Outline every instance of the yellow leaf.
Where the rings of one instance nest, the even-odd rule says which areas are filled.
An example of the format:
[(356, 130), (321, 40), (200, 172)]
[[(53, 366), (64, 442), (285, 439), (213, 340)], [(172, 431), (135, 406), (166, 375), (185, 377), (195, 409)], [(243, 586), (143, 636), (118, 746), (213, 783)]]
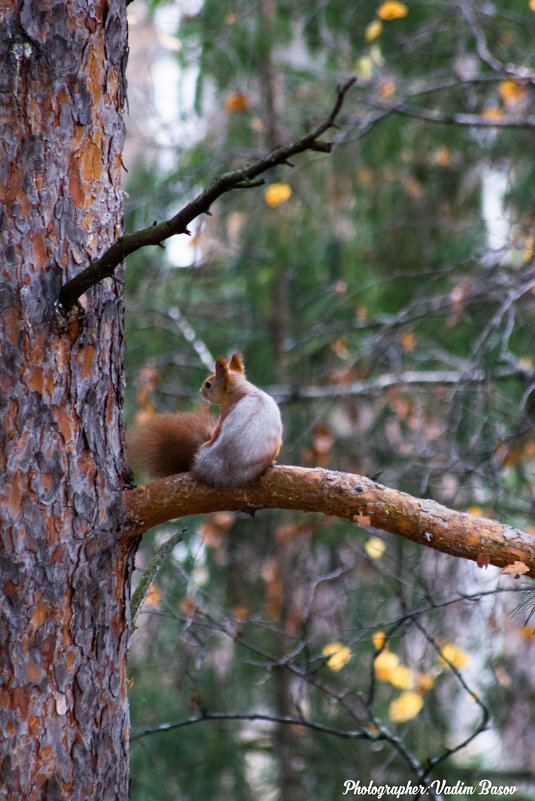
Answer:
[(379, 650), (384, 646), (386, 635), (384, 631), (378, 631), (373, 634), (372, 641), (374, 646), (376, 650)]
[(350, 648), (339, 642), (334, 642), (325, 646), (322, 651), (323, 655), (330, 655), (330, 657), (327, 661), (327, 666), (334, 671), (339, 671), (349, 662), (352, 656)]
[(405, 722), (415, 717), (419, 712), (424, 704), (420, 693), (409, 691), (403, 693), (396, 699), (391, 702), (389, 709), (389, 719), (395, 722)]
[(407, 690), (413, 690), (416, 685), (416, 680), (414, 672), (411, 669), (404, 665), (398, 665), (392, 672), (389, 680), (392, 685), (400, 689)]
[(341, 358), (347, 358), (348, 354), (347, 346), (346, 342), (344, 338), (339, 338), (331, 343), (331, 349)]
[(270, 207), (275, 207), (287, 201), (291, 197), (292, 191), (290, 186), (286, 183), (274, 183), (265, 188), (264, 195), (266, 202)]
[(384, 542), (380, 538), (376, 537), (371, 537), (366, 543), (364, 547), (366, 552), (370, 558), (375, 559), (380, 559), (384, 553), (386, 547)]
[(370, 56), (365, 55), (359, 58), (357, 62), (357, 69), (359, 77), (364, 80), (368, 80), (371, 79), (373, 72), (373, 62)]
[(450, 165), (450, 156), (449, 149), (445, 146), (438, 149), (434, 155), (434, 162), (439, 166), (444, 167)]
[(531, 235), (526, 238), (524, 253), (523, 256), (523, 262), (526, 263), (532, 260), (534, 249), (534, 239)]
[(428, 673), (422, 673), (418, 674), (417, 681), (417, 685), (418, 689), (421, 693), (430, 691), (434, 686), (434, 680), (432, 676)]
[(338, 641), (334, 641), (325, 645), (322, 650), (322, 654), (326, 656), (327, 655), (332, 655), (338, 650), (343, 647), (343, 644)]
[(145, 600), (145, 607), (150, 608), (159, 608), (161, 603), (162, 597), (162, 591), (156, 584), (152, 584)]
[(241, 606), (236, 606), (232, 611), (232, 613), (238, 622), (243, 623), (248, 619), (249, 613), (247, 607)]
[(384, 682), (389, 681), (393, 671), (396, 669), (399, 664), (399, 659), (397, 655), (387, 650), (380, 653), (375, 659), (374, 664), (375, 675), (378, 680)]
[(227, 96), (225, 103), (225, 111), (228, 113), (232, 113), (244, 111), (249, 107), (249, 102), (248, 98), (245, 94), (241, 93), (234, 93)]
[(379, 18), (386, 21), (404, 17), (408, 14), (408, 7), (403, 3), (396, 0), (388, 0), (380, 5), (376, 13)]
[(531, 640), (535, 639), (535, 627), (531, 626), (525, 626), (522, 630), (522, 637), (526, 640)]
[(483, 109), (482, 116), (489, 119), (497, 119), (502, 118), (503, 114), (502, 110), (497, 107), (492, 107), (488, 106)]
[(370, 23), (368, 24), (365, 30), (365, 41), (368, 42), (372, 41), (378, 37), (381, 34), (383, 26), (381, 20), (375, 19)]
[(483, 511), (481, 507), (476, 505), (475, 505), (468, 507), (466, 510), (467, 513), (472, 515), (475, 516), (482, 516), (482, 511)]
[(416, 341), (413, 332), (407, 332), (402, 335), (402, 346), (404, 351), (408, 352), (412, 352), (415, 348)]
[(465, 668), (469, 660), (469, 656), (466, 651), (458, 648), (453, 643), (448, 643), (441, 648), (441, 656), (439, 656), (439, 662), (444, 665), (448, 665), (450, 664), (459, 669)]
[(384, 79), (386, 80), (382, 81), (379, 88), (380, 92), (380, 96), (385, 99), (390, 97), (394, 94), (396, 90), (396, 86), (393, 80), (389, 79)]
[(513, 106), (525, 97), (527, 93), (526, 87), (512, 80), (505, 80), (499, 83), (499, 92), (503, 101), (506, 106)]

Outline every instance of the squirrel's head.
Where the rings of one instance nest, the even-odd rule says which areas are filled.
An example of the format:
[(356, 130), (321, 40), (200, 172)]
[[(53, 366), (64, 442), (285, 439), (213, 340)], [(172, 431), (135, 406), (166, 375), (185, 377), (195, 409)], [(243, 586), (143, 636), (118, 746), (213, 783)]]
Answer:
[(238, 353), (233, 353), (229, 361), (223, 357), (218, 358), (215, 365), (215, 373), (206, 378), (201, 387), (201, 395), (212, 403), (219, 404), (229, 400), (239, 389), (245, 378), (244, 368), (242, 358)]

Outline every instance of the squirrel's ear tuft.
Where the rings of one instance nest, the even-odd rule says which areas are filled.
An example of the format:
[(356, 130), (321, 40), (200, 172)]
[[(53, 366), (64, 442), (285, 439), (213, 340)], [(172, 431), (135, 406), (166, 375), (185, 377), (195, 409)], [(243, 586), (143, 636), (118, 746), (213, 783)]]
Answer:
[(216, 360), (215, 368), (215, 372), (216, 376), (223, 377), (227, 374), (228, 370), (227, 359), (221, 357)]
[(242, 358), (239, 353), (235, 353), (231, 356), (230, 365), (230, 369), (239, 372), (244, 373), (244, 367)]

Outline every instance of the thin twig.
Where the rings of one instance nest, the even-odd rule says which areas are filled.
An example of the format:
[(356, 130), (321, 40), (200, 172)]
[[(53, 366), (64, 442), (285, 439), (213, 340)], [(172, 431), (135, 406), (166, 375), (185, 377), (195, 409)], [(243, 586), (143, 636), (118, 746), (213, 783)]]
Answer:
[(417, 620), (413, 618), (413, 625), (419, 630), (456, 677), (458, 681), (465, 691), (480, 709), (481, 713), (481, 720), (474, 730), (460, 742), (452, 746), (446, 748), (440, 756), (429, 758), (426, 770), (421, 778), (427, 779), (436, 766), (458, 752), (462, 750), (480, 734), (487, 729), (490, 719), (490, 712), (487, 706), (476, 692), (469, 687), (460, 671), (445, 655), (442, 649), (434, 637), (430, 635), (422, 624)]
[(176, 729), (195, 724), (210, 721), (226, 721), (230, 720), (243, 721), (262, 721), (270, 723), (285, 724), (293, 726), (302, 726), (321, 733), (330, 734), (345, 739), (366, 739), (375, 741), (385, 739), (387, 735), (382, 735), (369, 729), (355, 729), (351, 730), (333, 727), (305, 718), (289, 716), (272, 715), (253, 712), (248, 713), (226, 712), (212, 713), (206, 712), (201, 715), (191, 717), (172, 723), (162, 723), (157, 726), (145, 728), (131, 736), (131, 741), (139, 740), (147, 736)]
[(130, 624), (133, 629), (136, 618), (146, 599), (155, 580), (173, 549), (178, 543), (182, 541), (185, 529), (177, 532), (166, 541), (151, 560), (142, 575), (137, 588), (132, 597), (131, 604), (131, 620)]
[(419, 119), (428, 122), (474, 127), (493, 128), (507, 128), (511, 127), (531, 129), (535, 128), (535, 116), (531, 115), (526, 117), (516, 117), (512, 115), (506, 115), (499, 117), (492, 117), (481, 114), (465, 113), (451, 113), (438, 111), (433, 109), (421, 108), (406, 103), (402, 100), (396, 103), (389, 103), (376, 98), (368, 98), (366, 101), (369, 106), (380, 110), (387, 114), (394, 113)]

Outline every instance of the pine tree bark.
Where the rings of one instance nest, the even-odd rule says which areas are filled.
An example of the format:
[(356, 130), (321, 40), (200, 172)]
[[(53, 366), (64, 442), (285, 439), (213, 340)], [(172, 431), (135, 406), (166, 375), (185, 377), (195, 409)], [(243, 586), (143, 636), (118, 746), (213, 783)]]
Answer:
[(55, 305), (62, 284), (94, 259), (116, 239), (122, 228), (121, 153), (124, 135), (122, 117), (127, 40), (125, 0), (16, 0), (3, 6), (0, 33), (0, 409), (0, 785), (5, 799), (84, 799), (126, 799), (128, 795), (126, 669), (128, 582), (133, 546), (121, 544), (122, 431), (121, 422), (123, 379), (121, 275), (93, 287), (70, 318), (62, 320)]

